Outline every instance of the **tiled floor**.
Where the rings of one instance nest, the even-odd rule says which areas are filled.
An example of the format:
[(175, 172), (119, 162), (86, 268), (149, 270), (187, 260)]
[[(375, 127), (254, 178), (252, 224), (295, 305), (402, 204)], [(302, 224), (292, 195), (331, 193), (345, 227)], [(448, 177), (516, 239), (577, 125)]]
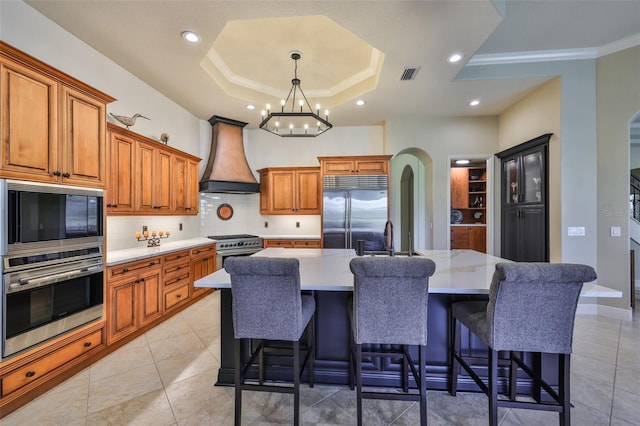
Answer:
[[(213, 294), (73, 377), (0, 421), (3, 426), (18, 425), (154, 425), (231, 425), (233, 421), (233, 388), (213, 386), (219, 364), (219, 295)], [(593, 316), (577, 316), (572, 361), (572, 419), (574, 425), (640, 425), (640, 321), (624, 322)], [(346, 388), (317, 386), (312, 389), (302, 386), (302, 423), (308, 425), (355, 425), (355, 393)], [(441, 392), (429, 392), (428, 397), (429, 425), (486, 425), (486, 404), (485, 395), (459, 393), (456, 398)], [(246, 392), (243, 401), (243, 423), (255, 425), (274, 425), (289, 424), (292, 418), (291, 395)], [(405, 402), (365, 401), (365, 425), (414, 425), (420, 422), (416, 403)], [(557, 414), (531, 411), (500, 409), (501, 425), (538, 425), (557, 424)]]

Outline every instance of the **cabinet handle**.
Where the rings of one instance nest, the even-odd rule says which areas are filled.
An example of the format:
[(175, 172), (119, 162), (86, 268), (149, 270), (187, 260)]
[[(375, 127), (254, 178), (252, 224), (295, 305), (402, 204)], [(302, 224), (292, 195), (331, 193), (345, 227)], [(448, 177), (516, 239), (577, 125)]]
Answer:
[(107, 204), (106, 207), (109, 208), (113, 207), (113, 205), (111, 204)]
[(145, 278), (141, 278), (139, 281), (144, 283), (145, 282)]
[(155, 262), (153, 261), (148, 264), (151, 266), (155, 265)]
[(118, 206), (119, 205), (115, 204), (111, 206), (114, 208), (117, 208)]
[(177, 294), (176, 296), (177, 298), (181, 298), (181, 294)]
[(84, 345), (84, 347), (89, 347), (93, 344), (90, 342), (85, 342)]
[(61, 175), (65, 178), (69, 178), (70, 176), (71, 175), (67, 172), (65, 173), (64, 173)]
[(25, 377), (30, 378), (34, 376), (35, 376), (36, 373), (33, 371), (28, 371), (25, 375)]
[(57, 177), (61, 176), (61, 172), (59, 171), (54, 171), (53, 174), (55, 176), (59, 176)]
[(123, 272), (125, 273), (130, 271), (129, 270), (128, 268), (123, 268)]

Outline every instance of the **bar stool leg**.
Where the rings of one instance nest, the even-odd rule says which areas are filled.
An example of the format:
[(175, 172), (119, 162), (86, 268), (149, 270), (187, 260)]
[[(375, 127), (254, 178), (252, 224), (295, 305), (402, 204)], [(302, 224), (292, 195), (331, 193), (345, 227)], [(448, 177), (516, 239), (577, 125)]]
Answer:
[(489, 349), (488, 359), (489, 367), (489, 378), (488, 382), (489, 398), (489, 422), (490, 426), (498, 426), (497, 405), (497, 368), (498, 352), (490, 348)]
[(426, 346), (419, 346), (419, 381), (420, 403), (420, 412), (421, 426), (427, 426), (427, 401), (426, 378)]
[(451, 358), (452, 362), (450, 384), (449, 394), (456, 397), (457, 387), (457, 382), (460, 371), (460, 364), (455, 355), (459, 355), (461, 350), (461, 323), (457, 319), (453, 319), (454, 323), (452, 340), (453, 342), (451, 352)]
[(518, 368), (517, 364), (514, 359), (514, 355), (513, 351), (509, 352), (510, 363), (510, 367), (509, 390), (509, 396), (511, 401), (516, 401), (517, 395), (517, 374)]
[(362, 355), (361, 344), (356, 344), (355, 364), (356, 368), (355, 377), (356, 375), (357, 401), (357, 422), (358, 426), (362, 426), (362, 413), (363, 409), (362, 404), (362, 374), (361, 359)]
[(403, 364), (402, 369), (403, 379), (402, 377), (403, 392), (408, 393), (408, 382), (409, 368), (407, 354), (409, 349), (408, 345), (403, 345), (402, 348), (403, 353), (402, 354)]
[(308, 347), (310, 348), (310, 353), (308, 358), (309, 362), (308, 367), (308, 375), (309, 385), (312, 389), (314, 386), (314, 377), (313, 370), (315, 354), (315, 314), (310, 321), (310, 342)]
[(570, 401), (570, 354), (559, 354), (559, 395), (563, 409), (563, 410), (560, 414), (560, 426), (570, 426), (570, 410), (571, 406)]
[(235, 403), (234, 422), (235, 426), (240, 426), (241, 424), (242, 395), (241, 382), (241, 372), (240, 351), (241, 347), (240, 343), (240, 339), (235, 339), (234, 345), (235, 357), (235, 370), (234, 374), (235, 378)]
[(293, 369), (294, 395), (294, 425), (297, 426), (299, 425), (300, 385), (300, 344), (298, 340), (293, 343), (293, 358)]

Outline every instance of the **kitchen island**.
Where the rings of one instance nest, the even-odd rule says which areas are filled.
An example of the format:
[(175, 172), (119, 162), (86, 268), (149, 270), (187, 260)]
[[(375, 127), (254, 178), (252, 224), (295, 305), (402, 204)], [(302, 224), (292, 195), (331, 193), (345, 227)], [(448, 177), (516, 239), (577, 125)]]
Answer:
[[(316, 301), (316, 357), (314, 363), (314, 374), (316, 383), (347, 385), (348, 381), (349, 336), (350, 331), (347, 310), (353, 287), (353, 276), (349, 268), (349, 262), (355, 255), (354, 250), (340, 249), (300, 249), (268, 248), (252, 256), (283, 257), (299, 258), (300, 264), (301, 290), (314, 294)], [(452, 302), (466, 300), (486, 300), (496, 263), (508, 261), (471, 250), (417, 250), (418, 254), (432, 259), (436, 264), (436, 271), (429, 281), (427, 368), (427, 385), (429, 389), (447, 390), (450, 369), (451, 321), (449, 307)], [(194, 285), (221, 289), (221, 364), (218, 377), (218, 385), (232, 385), (234, 380), (233, 341), (230, 276), (222, 269), (197, 281)], [(387, 361), (382, 364), (375, 362), (363, 364), (363, 383), (368, 386), (380, 386), (397, 387), (400, 382), (399, 373), (401, 366), (395, 362)], [(279, 358), (265, 360), (266, 377), (286, 381), (291, 381), (291, 372), (286, 359)], [(593, 283), (585, 283), (581, 296), (590, 297), (621, 297), (622, 293)], [(486, 352), (486, 347), (464, 335), (463, 346), (480, 355)], [(555, 365), (544, 360), (531, 360), (542, 370), (545, 377), (553, 375)], [(477, 390), (471, 378), (461, 377), (458, 382), (458, 390)], [(524, 392), (532, 392), (532, 384), (523, 378), (518, 388)], [(378, 349), (385, 350), (385, 345), (375, 345)], [(248, 357), (249, 348), (245, 346), (244, 351)]]

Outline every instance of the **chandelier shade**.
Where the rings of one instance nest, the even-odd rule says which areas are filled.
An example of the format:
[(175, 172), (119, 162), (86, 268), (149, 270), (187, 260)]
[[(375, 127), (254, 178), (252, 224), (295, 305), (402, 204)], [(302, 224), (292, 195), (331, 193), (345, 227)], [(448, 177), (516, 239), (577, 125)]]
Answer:
[(297, 76), (297, 62), (301, 56), (300, 52), (292, 52), (291, 57), (294, 61), (295, 65), (291, 88), (286, 99), (281, 101), (280, 112), (272, 110), (270, 105), (266, 105), (266, 110), (262, 110), (262, 120), (259, 127), (264, 130), (282, 137), (316, 137), (332, 128), (332, 124), (328, 120), (329, 110), (324, 110), (324, 116), (321, 116), (320, 109), (320, 105), (316, 105), (316, 111), (313, 110), (300, 85), (301, 81)]

